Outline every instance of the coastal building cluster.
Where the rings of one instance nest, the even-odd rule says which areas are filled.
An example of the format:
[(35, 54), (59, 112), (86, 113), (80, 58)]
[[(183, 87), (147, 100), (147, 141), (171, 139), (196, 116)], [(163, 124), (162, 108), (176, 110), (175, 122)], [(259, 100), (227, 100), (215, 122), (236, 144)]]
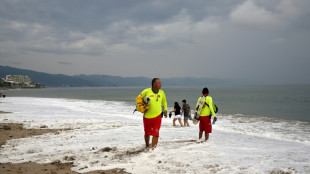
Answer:
[(5, 81), (8, 82), (18, 84), (25, 84), (30, 85), (31, 83), (31, 78), (27, 76), (21, 75), (6, 75), (6, 77)]
[(33, 82), (29, 76), (21, 75), (6, 75), (6, 77), (5, 78), (1, 78), (0, 82), (0, 86), (4, 87), (13, 88), (40, 88), (44, 87), (44, 86), (36, 82)]

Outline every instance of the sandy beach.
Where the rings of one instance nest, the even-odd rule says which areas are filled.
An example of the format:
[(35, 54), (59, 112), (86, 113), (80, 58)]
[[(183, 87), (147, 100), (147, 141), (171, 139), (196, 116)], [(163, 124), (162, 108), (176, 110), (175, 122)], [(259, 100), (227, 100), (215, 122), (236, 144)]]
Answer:
[[(59, 161), (55, 161), (55, 162), (43, 164), (33, 163), (35, 162), (15, 163), (0, 163), (0, 173), (3, 174), (79, 174), (70, 169), (74, 166), (70, 163), (60, 163)], [(48, 133), (58, 134), (60, 131), (64, 131), (66, 130), (52, 129), (25, 129), (22, 124), (12, 123), (0, 123), (0, 144), (1, 148), (5, 144), (7, 140), (13, 139), (24, 138), (30, 136), (40, 135)], [(84, 174), (113, 174), (117, 173), (119, 174), (123, 174), (127, 173), (123, 169), (114, 169), (109, 170), (91, 171)], [(5, 113), (9, 112), (0, 111), (0, 114)]]

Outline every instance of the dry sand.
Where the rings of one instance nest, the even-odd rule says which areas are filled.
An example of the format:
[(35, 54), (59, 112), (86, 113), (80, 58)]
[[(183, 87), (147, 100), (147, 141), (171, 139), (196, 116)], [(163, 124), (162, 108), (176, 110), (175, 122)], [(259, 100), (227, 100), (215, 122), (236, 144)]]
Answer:
[[(71, 170), (71, 167), (73, 167), (72, 163), (63, 163), (57, 162), (42, 164), (31, 162), (27, 162), (23, 163), (0, 163), (0, 174), (80, 174)], [(47, 133), (53, 133), (57, 134), (61, 131), (65, 131), (66, 130), (44, 129), (25, 129), (22, 124), (10, 123), (0, 123), (0, 147), (5, 144), (7, 140), (27, 137), (30, 136), (39, 135)], [(93, 171), (84, 174), (127, 174), (124, 169), (120, 169), (116, 168), (116, 169), (107, 170)], [(6, 112), (0, 111), (0, 113), (8, 113)]]

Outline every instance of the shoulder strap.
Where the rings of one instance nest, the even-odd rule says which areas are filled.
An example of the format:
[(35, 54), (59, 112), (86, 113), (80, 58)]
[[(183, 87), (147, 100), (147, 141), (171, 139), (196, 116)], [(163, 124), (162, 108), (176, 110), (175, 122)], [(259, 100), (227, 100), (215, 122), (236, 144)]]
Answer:
[(206, 101), (208, 100), (206, 100), (207, 96), (205, 98), (205, 104), (210, 108)]
[[(218, 107), (213, 103), (213, 107), (214, 105), (213, 109), (216, 114), (218, 111)], [(209, 105), (205, 102), (205, 103), (209, 108), (210, 109)]]

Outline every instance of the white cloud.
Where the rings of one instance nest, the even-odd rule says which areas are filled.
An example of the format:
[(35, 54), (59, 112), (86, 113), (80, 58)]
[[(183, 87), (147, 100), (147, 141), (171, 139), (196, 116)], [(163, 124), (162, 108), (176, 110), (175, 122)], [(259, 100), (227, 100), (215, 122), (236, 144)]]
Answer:
[(234, 23), (250, 26), (263, 28), (282, 27), (289, 25), (291, 21), (299, 16), (301, 12), (299, 10), (296, 3), (292, 0), (279, 0), (274, 4), (270, 6), (272, 7), (267, 8), (267, 4), (259, 6), (258, 3), (264, 4), (264, 2), (252, 0), (247, 0), (242, 4), (232, 11), (230, 15), (230, 20)]
[(276, 8), (280, 13), (279, 19), (280, 18), (282, 18), (284, 20), (291, 19), (297, 17), (300, 13), (300, 12), (296, 6), (295, 5), (293, 0), (282, 0), (276, 7)]
[(278, 24), (279, 22), (277, 18), (272, 12), (268, 11), (265, 9), (256, 5), (252, 0), (247, 0), (242, 4), (235, 9), (230, 15), (230, 18), (232, 22), (253, 26), (260, 26), (262, 27), (267, 26), (271, 26), (275, 24)]
[[(101, 34), (92, 33), (92, 35), (90, 35), (79, 33), (72, 33), (72, 37), (76, 36), (74, 35), (78, 36), (79, 39), (75, 40), (77, 41), (70, 42), (65, 44), (68, 49), (78, 50), (83, 51), (85, 52), (90, 51), (94, 48), (95, 48), (103, 44), (102, 40), (101, 39)], [(100, 37), (97, 37), (98, 36)]]
[(24, 23), (19, 22), (15, 21), (11, 21), (9, 27), (10, 25), (10, 28), (14, 30), (21, 31), (25, 29), (27, 25)]

